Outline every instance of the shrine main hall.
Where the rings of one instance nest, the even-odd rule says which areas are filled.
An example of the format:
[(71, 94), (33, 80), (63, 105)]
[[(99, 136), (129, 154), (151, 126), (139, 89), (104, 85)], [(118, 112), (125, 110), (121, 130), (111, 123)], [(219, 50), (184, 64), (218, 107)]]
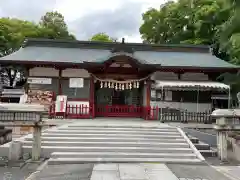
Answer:
[[(25, 70), (25, 75), (27, 79), (24, 90), (28, 97), (26, 103), (35, 103), (46, 104), (52, 106), (58, 100), (57, 96), (62, 96), (66, 97), (66, 108), (58, 111), (63, 111), (68, 115), (74, 115), (78, 117), (85, 115), (92, 118), (97, 117), (143, 117), (144, 111), (148, 108), (156, 106), (161, 109), (185, 110), (189, 112), (203, 112), (210, 111), (214, 108), (225, 107), (229, 106), (229, 94), (231, 90), (229, 85), (217, 82), (217, 77), (224, 72), (235, 73), (240, 69), (239, 66), (233, 65), (214, 56), (208, 46), (186, 45), (158, 45), (138, 43), (125, 43), (123, 38), (122, 42), (106, 42), (84, 41), (39, 39), (26, 39), (19, 50), (9, 55), (0, 58), (1, 66), (22, 66)], [(68, 109), (69, 106), (83, 106), (88, 108), (87, 112), (71, 110)]]

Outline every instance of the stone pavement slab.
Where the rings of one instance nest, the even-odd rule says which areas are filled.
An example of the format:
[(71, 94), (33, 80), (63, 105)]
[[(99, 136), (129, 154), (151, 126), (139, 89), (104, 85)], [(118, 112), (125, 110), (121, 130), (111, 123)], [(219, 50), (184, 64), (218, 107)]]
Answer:
[(91, 176), (93, 168), (93, 164), (74, 164), (72, 165), (48, 165), (42, 169), (40, 173), (37, 174), (35, 179), (33, 180), (89, 180)]
[(114, 164), (110, 163), (112, 164), (100, 164), (94, 165), (93, 171), (118, 171), (118, 164)]
[(173, 164), (167, 164), (167, 167), (181, 180), (232, 180), (230, 179), (221, 173), (219, 172), (214, 168), (206, 164), (202, 165), (191, 165)]
[(240, 180), (240, 166), (213, 166), (216, 170), (222, 173), (227, 177), (232, 180)]
[(117, 171), (104, 171), (100, 170), (102, 171), (93, 171), (92, 173), (91, 180), (120, 180), (119, 176), (119, 172)]
[(139, 180), (145, 180), (146, 178), (146, 173), (144, 168), (145, 167), (140, 164), (119, 164), (119, 168), (120, 178), (122, 180), (134, 179)]
[[(169, 169), (165, 164), (136, 164), (127, 163), (129, 164), (122, 163), (120, 164), (95, 164), (93, 169), (95, 170), (92, 173), (91, 180), (178, 180), (178, 179)], [(106, 167), (105, 171), (104, 167)]]

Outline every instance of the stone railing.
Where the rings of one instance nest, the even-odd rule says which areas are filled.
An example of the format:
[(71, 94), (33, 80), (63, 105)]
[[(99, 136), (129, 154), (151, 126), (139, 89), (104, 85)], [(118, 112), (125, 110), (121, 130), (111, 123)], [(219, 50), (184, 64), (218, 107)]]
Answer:
[(216, 119), (216, 124), (214, 127), (214, 128), (217, 132), (217, 142), (218, 154), (219, 158), (223, 161), (227, 161), (229, 159), (228, 146), (228, 137), (230, 132), (239, 131), (240, 131), (240, 109), (219, 109), (212, 112), (212, 118)]
[[(0, 104), (0, 126), (28, 126), (33, 127), (33, 135), (32, 156), (32, 160), (39, 160), (41, 152), (41, 141), (42, 119), (42, 115), (45, 111), (43, 105), (39, 105), (19, 104), (13, 104), (4, 103)], [(9, 150), (9, 160), (15, 161), (20, 159), (22, 155), (22, 144), (21, 142), (16, 140), (16, 141), (11, 142)]]

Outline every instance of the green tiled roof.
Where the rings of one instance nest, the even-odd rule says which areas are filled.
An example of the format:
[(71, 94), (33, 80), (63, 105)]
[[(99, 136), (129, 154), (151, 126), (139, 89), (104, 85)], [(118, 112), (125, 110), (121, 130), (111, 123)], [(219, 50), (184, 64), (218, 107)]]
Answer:
[[(65, 42), (50, 40), (45, 41), (40, 39), (39, 44), (35, 44), (39, 42), (35, 40), (35, 41), (27, 44), (22, 48), (15, 52), (7, 56), (0, 58), (0, 62), (2, 61), (6, 62), (17, 61), (23, 61), (28, 62), (32, 61), (43, 62), (48, 62), (59, 63), (57, 62), (71, 63), (96, 62), (102, 63), (115, 55), (116, 54), (112, 53), (113, 46), (119, 46), (119, 44), (113, 43), (99, 43), (83, 42), (73, 41), (73, 44), (71, 41)], [(129, 47), (133, 49), (133, 53), (127, 53), (126, 55), (131, 57), (137, 60), (143, 64), (154, 64), (163, 66), (176, 67), (187, 67), (210, 68), (239, 68), (239, 67), (224, 61), (212, 55), (208, 50), (208, 48), (201, 46), (192, 47), (188, 46), (179, 46), (179, 47), (170, 45), (168, 48), (167, 45), (161, 46), (156, 46), (140, 44), (123, 44), (123, 46)], [(160, 52), (157, 48), (163, 48)], [(188, 51), (187, 51), (183, 48), (188, 48)], [(193, 49), (189, 52), (189, 48)], [(165, 51), (166, 47), (169, 49)], [(178, 50), (182, 48), (184, 50)], [(72, 46), (67, 46), (69, 44)]]
[(221, 68), (227, 68), (225, 67), (234, 68), (238, 67), (218, 58), (215, 56), (209, 53), (186, 52), (162, 52), (142, 51), (138, 51), (135, 53), (135, 57), (138, 58), (145, 59), (148, 63), (153, 64), (161, 64), (161, 66), (173, 66), (194, 67), (206, 67)]
[(28, 47), (22, 48), (15, 52), (7, 56), (0, 58), (0, 63), (2, 61), (1, 60), (14, 61), (31, 61), (48, 62), (52, 62), (56, 63), (58, 62), (77, 63), (83, 63), (83, 61), (88, 61), (92, 62), (107, 56), (110, 56), (111, 52), (109, 50), (93, 49), (87, 49), (69, 48), (49, 47), (30, 47), (32, 46)]

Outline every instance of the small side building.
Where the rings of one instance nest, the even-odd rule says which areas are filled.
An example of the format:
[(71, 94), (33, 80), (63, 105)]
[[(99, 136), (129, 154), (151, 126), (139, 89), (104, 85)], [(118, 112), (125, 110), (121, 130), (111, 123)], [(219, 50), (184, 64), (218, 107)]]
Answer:
[[(67, 95), (67, 105), (73, 107), (82, 105), (90, 108), (88, 112), (91, 117), (141, 117), (145, 108), (156, 106), (162, 109), (167, 108), (177, 110), (185, 110), (189, 112), (201, 112), (210, 111), (218, 106), (215, 102), (218, 96), (227, 97), (231, 88), (227, 85), (216, 81), (216, 78), (222, 73), (226, 72), (235, 73), (240, 69), (239, 67), (219, 59), (211, 54), (209, 47), (205, 46), (181, 45), (155, 45), (136, 43), (100, 42), (62, 40), (35, 39), (27, 39), (19, 50), (7, 56), (0, 58), (1, 65), (19, 65), (23, 66), (27, 69), (28, 83), (25, 87), (26, 92), (39, 94), (40, 91), (46, 95), (45, 100), (50, 102), (54, 101), (54, 96), (63, 95)], [(228, 102), (220, 99), (223, 107), (228, 106)], [(40, 98), (38, 94), (34, 98)], [(75, 114), (79, 114), (76, 109)]]

